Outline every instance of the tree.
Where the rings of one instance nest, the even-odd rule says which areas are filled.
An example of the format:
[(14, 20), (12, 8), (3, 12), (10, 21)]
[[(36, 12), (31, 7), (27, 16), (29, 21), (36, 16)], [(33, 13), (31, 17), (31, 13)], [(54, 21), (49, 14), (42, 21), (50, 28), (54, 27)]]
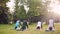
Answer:
[[(41, 16), (42, 15), (43, 16), (42, 19), (43, 20), (49, 19), (47, 18), (48, 16), (48, 10), (47, 12), (48, 8), (47, 6), (50, 2), (51, 1), (42, 2), (42, 0), (27, 0), (27, 3), (26, 0), (17, 0), (19, 1), (15, 0), (16, 1), (16, 5), (15, 8), (16, 6), (15, 10), (17, 11), (15, 11), (17, 18), (20, 18), (18, 19), (23, 18), (27, 18), (33, 16)], [(27, 14), (26, 13), (25, 9), (24, 11), (24, 5), (23, 7), (24, 4), (29, 5), (29, 10)], [(19, 2), (21, 2), (20, 5), (19, 4), (18, 6)]]
[(26, 18), (26, 11), (24, 10), (24, 6), (22, 4), (21, 6), (17, 4), (21, 3), (20, 2), (20, 0), (15, 0), (15, 12), (14, 13), (16, 17), (13, 19), (22, 19)]
[(2, 23), (7, 24), (8, 22), (8, 7), (6, 7), (6, 2), (10, 0), (0, 0), (0, 23)]

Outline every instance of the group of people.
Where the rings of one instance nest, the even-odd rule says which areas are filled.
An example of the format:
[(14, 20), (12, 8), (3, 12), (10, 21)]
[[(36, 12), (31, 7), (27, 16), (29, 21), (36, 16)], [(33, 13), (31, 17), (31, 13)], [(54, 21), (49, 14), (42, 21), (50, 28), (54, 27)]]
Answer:
[[(54, 31), (55, 29), (54, 24), (54, 20), (53, 19), (49, 19), (49, 23), (47, 28), (46, 31)], [(42, 28), (42, 22), (40, 21), (38, 21), (37, 28), (35, 29), (41, 30)]]
[[(15, 25), (15, 29), (16, 29), (20, 28), (19, 30), (22, 31), (26, 30), (28, 27), (27, 21), (25, 20), (24, 19), (21, 29), (20, 27), (20, 26), (19, 22), (21, 21), (17, 20)], [(49, 23), (47, 28), (46, 31), (54, 31), (55, 30), (54, 25), (54, 20), (53, 19), (49, 19)], [(41, 30), (42, 28), (42, 23), (43, 22), (39, 21), (38, 20), (36, 29)]]
[(28, 28), (28, 24), (26, 20), (24, 20), (21, 28), (20, 27), (21, 24), (19, 19), (18, 21), (17, 19), (14, 29), (21, 31), (23, 31), (27, 29)]

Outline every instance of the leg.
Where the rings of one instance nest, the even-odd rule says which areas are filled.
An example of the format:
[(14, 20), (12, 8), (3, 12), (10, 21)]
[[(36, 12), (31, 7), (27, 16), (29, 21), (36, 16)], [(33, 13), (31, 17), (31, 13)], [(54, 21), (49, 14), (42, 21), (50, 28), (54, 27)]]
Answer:
[(40, 27), (39, 26), (35, 29), (39, 29), (40, 31)]
[(49, 30), (52, 31), (52, 27), (49, 27)]
[(15, 30), (17, 28), (15, 25)]
[(22, 31), (26, 29), (26, 27), (25, 26), (21, 26), (23, 27), (19, 30)]

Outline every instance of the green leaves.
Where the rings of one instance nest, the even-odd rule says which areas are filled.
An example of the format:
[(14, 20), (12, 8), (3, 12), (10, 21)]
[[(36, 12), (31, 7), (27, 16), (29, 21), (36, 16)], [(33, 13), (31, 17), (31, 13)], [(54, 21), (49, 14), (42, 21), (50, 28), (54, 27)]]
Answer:
[[(17, 18), (25, 18), (33, 16), (45, 15), (44, 16), (47, 14), (47, 10), (46, 12), (47, 8), (46, 5), (43, 5), (41, 0), (27, 0), (26, 4), (29, 5), (29, 10), (27, 14), (26, 13), (25, 8), (24, 10), (24, 6), (18, 6), (18, 2), (19, 4), (18, 0), (14, 0), (16, 1), (15, 4), (16, 2), (15, 10)], [(22, 5), (23, 4), (25, 3), (25, 0), (22, 0), (20, 1)], [(19, 7), (20, 7), (20, 8), (19, 9)]]

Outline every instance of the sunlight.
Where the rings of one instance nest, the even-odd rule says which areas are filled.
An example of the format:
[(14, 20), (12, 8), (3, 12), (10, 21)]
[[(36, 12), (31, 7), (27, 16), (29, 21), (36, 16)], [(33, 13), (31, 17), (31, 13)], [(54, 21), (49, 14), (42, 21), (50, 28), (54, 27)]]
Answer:
[[(49, 6), (48, 10), (51, 12), (53, 12), (57, 14), (60, 14), (60, 2), (57, 0), (42, 0), (43, 4), (44, 3), (47, 1), (51, 1), (49, 5), (47, 6)], [(14, 7), (15, 3), (14, 5), (14, 0), (9, 0), (11, 1), (7, 3), (7, 7), (9, 7), (9, 10), (12, 12), (14, 12)]]
[(53, 12), (57, 14), (60, 14), (60, 5), (58, 0), (55, 0), (51, 1), (51, 2), (49, 6), (51, 8), (49, 9), (52, 13)]
[(12, 0), (8, 0), (11, 1), (6, 3), (7, 7), (9, 7), (10, 14), (11, 13), (15, 12), (14, 11), (14, 7), (15, 5), (14, 2), (16, 1)]
[(50, 4), (47, 5), (48, 9), (48, 12), (53, 12), (60, 15), (60, 2), (57, 0), (42, 0), (44, 6), (46, 2), (49, 1), (50, 1)]

